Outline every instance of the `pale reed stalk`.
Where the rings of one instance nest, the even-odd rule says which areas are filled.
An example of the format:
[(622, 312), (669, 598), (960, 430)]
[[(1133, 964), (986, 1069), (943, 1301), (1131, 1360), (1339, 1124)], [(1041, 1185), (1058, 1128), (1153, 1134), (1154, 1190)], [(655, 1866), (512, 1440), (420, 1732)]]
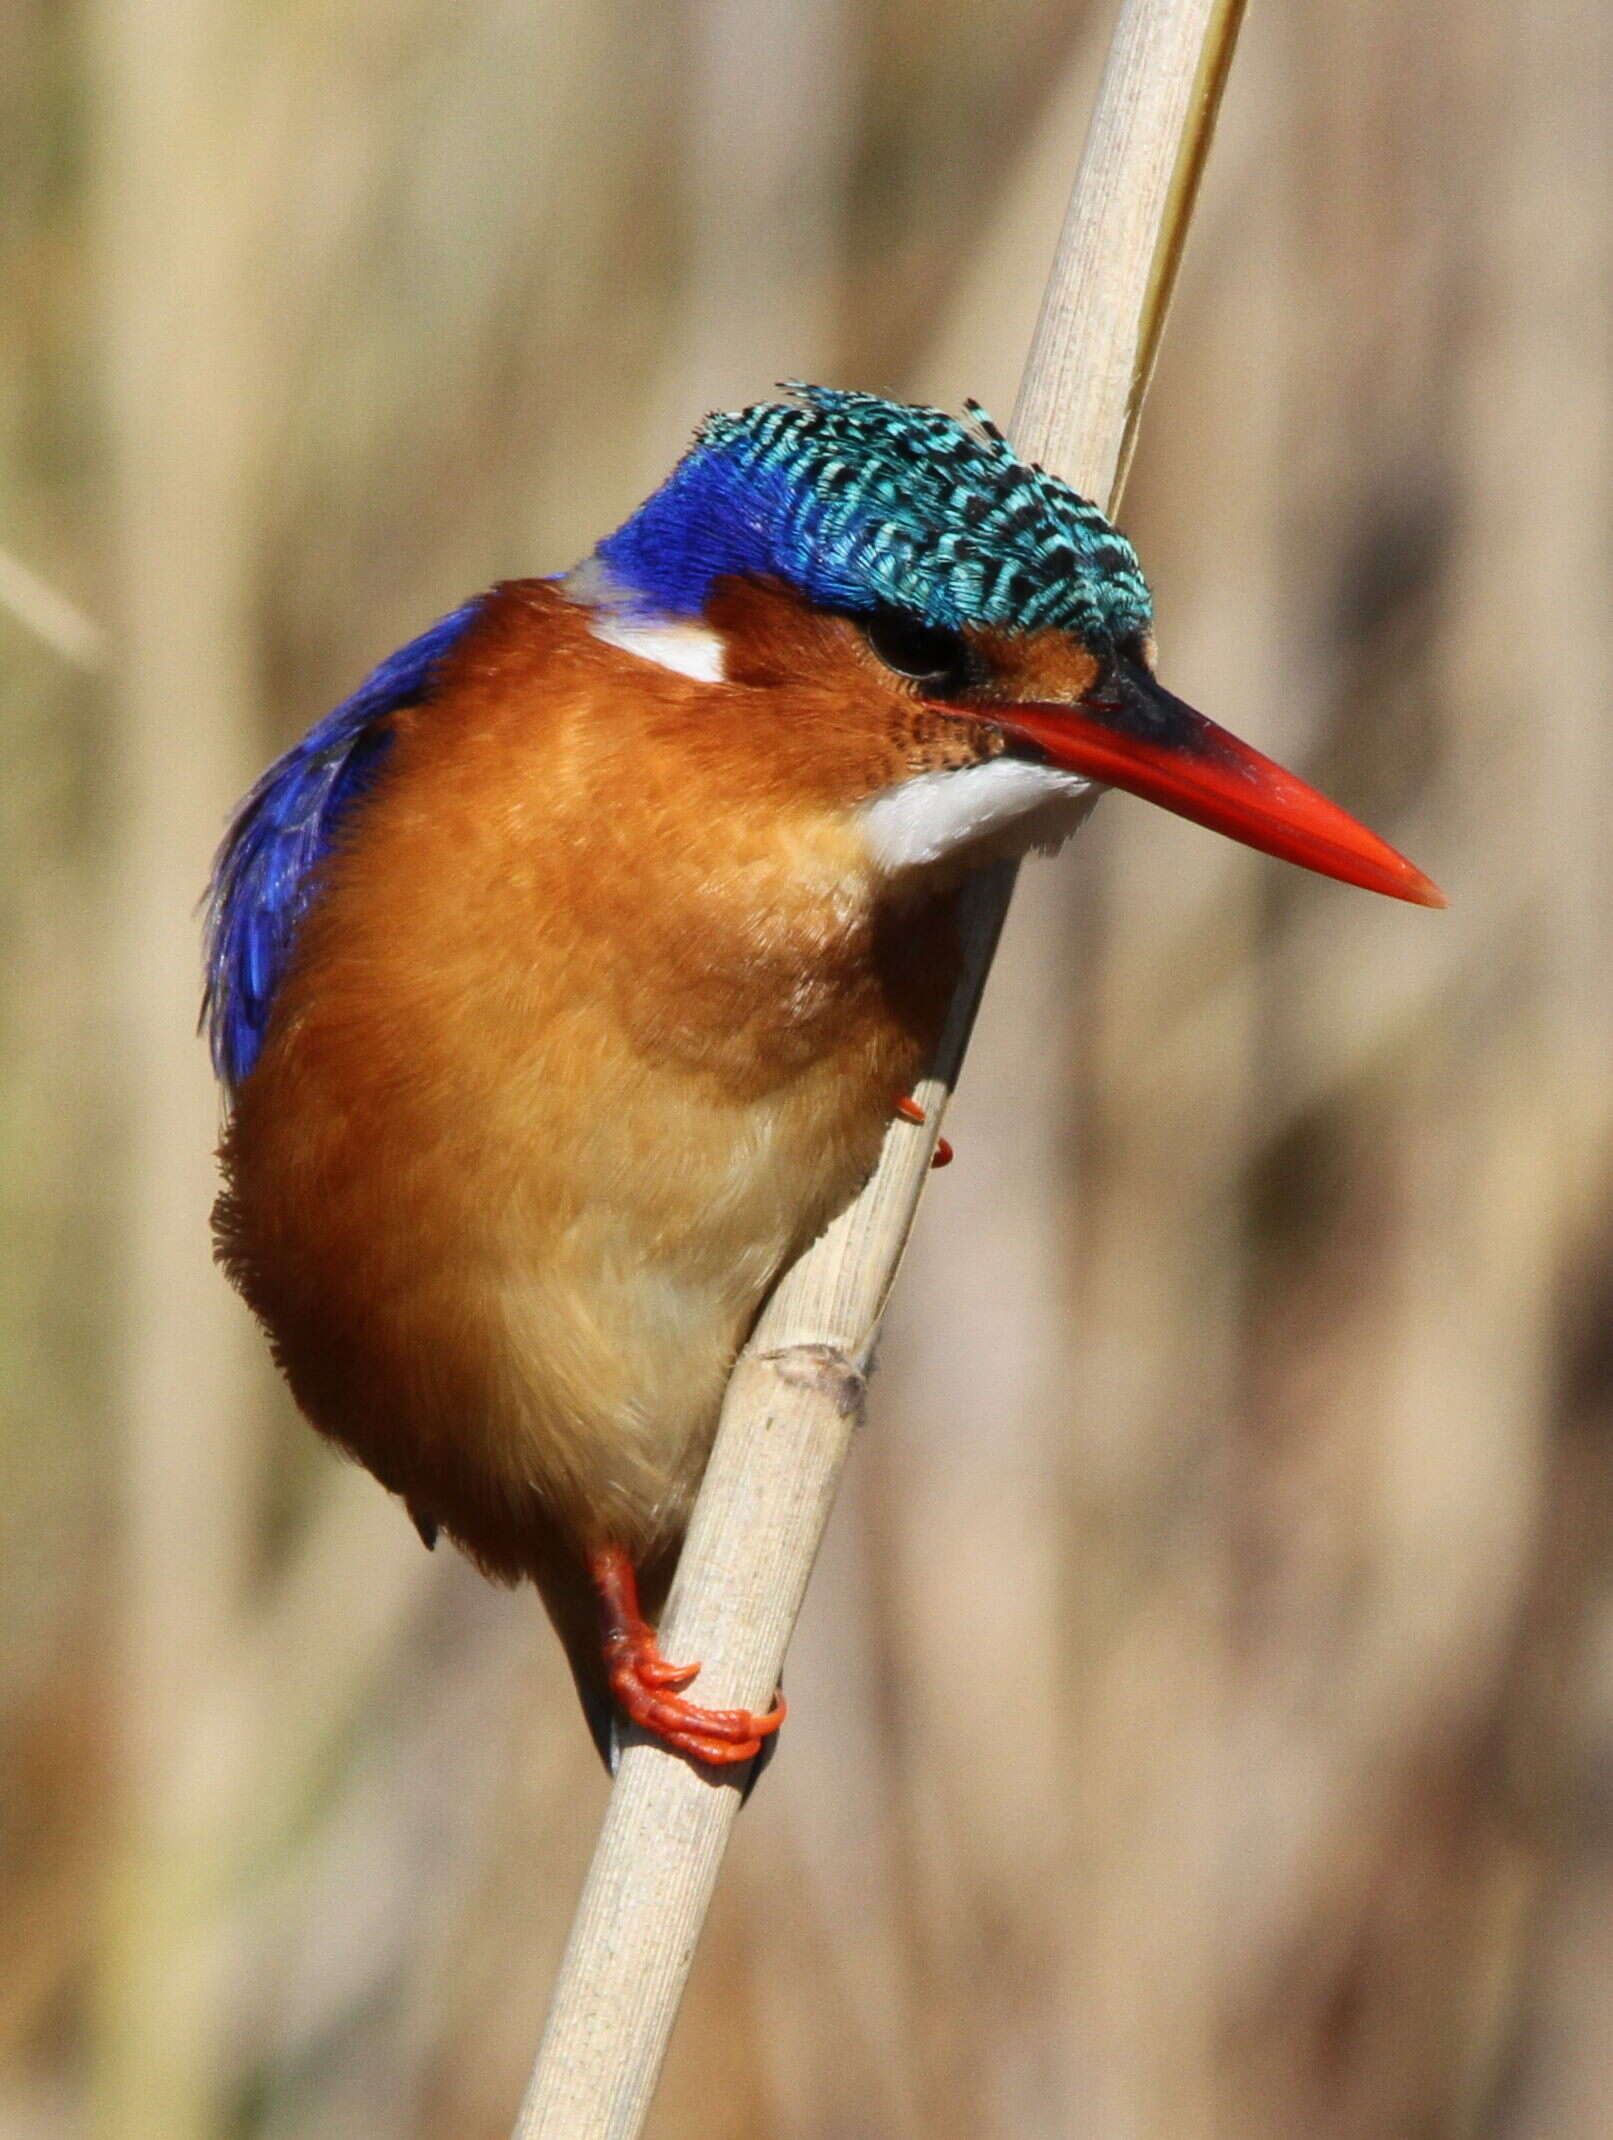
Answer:
[[(701, 1659), (702, 1701), (762, 1708), (771, 1698), (861, 1407), (863, 1381), (1005, 915), (1013, 871), (985, 873), (974, 890), (969, 961), (932, 1069), (916, 1090), (926, 1125), (895, 1124), (869, 1185), (779, 1283), (738, 1363), (662, 1630), (668, 1655)], [(1113, 501), (1124, 475), (1242, 10), (1242, 0), (1124, 0), (1016, 406), (1012, 434), (1019, 452), (1049, 464), (1089, 495)], [(516, 2140), (632, 2140), (642, 2129), (741, 1793), (735, 1781), (717, 1781), (656, 1745), (641, 1741), (626, 1750), (560, 1970), (530, 2085), (515, 2126)]]

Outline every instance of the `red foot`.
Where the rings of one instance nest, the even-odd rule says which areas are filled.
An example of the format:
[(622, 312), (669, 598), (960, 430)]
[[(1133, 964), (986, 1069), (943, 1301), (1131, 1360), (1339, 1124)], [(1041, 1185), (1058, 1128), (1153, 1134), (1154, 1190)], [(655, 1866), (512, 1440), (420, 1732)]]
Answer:
[[(900, 1119), (922, 1127), (928, 1116), (910, 1095), (903, 1095), (895, 1102), (895, 1112)], [(931, 1163), (932, 1168), (940, 1168), (951, 1164), (955, 1155), (950, 1142), (943, 1137), (938, 1139)]]
[(603, 1654), (610, 1687), (625, 1716), (675, 1750), (713, 1766), (747, 1762), (759, 1752), (762, 1738), (778, 1729), (787, 1712), (783, 1701), (761, 1716), (745, 1710), (707, 1708), (684, 1699), (679, 1691), (695, 1679), (700, 1665), (674, 1666), (660, 1656), (655, 1631), (642, 1619), (632, 1561), (621, 1548), (602, 1547), (589, 1554), (589, 1569), (601, 1605)]

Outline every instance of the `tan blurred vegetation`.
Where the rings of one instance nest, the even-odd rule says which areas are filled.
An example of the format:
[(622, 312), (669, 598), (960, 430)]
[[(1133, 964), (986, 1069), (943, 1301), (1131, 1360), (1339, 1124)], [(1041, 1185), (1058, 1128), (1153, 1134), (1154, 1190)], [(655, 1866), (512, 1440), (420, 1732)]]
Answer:
[[(652, 2129), (663, 2140), (1460, 2140), (1598, 2140), (1613, 2129), (1613, 1597), (1609, 602), (1609, 16), (1599, 0), (1422, 9), (1302, 0), (1252, 9), (1125, 512), (1157, 582), (1166, 678), (1204, 708), (1321, 779), (1446, 883), (1441, 917), (1306, 879), (1119, 798), (1063, 862), (1028, 871), (888, 1339), (872, 1416), (792, 1660), (788, 1744), (743, 1822)], [(2, 1379), (7, 1547), (0, 1559), (0, 2140), (345, 2140), (506, 2132), (604, 1791), (536, 1603), (488, 1591), (299, 1427), (206, 1254), (214, 1103), (196, 1040), (194, 903), (225, 808), (262, 761), (410, 631), (495, 575), (568, 563), (654, 484), (695, 416), (797, 374), (1007, 410), (1071, 171), (1108, 11), (1041, 0), (591, 0), (17, 0), (0, 23), (0, 502)]]

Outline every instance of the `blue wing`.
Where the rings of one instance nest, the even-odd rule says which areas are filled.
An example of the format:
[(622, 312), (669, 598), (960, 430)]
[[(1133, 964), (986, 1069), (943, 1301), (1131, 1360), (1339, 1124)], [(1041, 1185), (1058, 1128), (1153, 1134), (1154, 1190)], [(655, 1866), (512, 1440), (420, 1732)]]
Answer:
[(375, 776), (390, 743), (385, 717), (428, 696), (436, 665), (470, 625), (480, 606), (480, 597), (457, 609), (381, 663), (360, 687), (269, 768), (240, 805), (217, 855), (206, 901), (205, 983), (202, 1014), (217, 1074), (232, 1090), (250, 1073), (260, 1051), (275, 991), (284, 972), (297, 925), (312, 896), (315, 875), (345, 814)]

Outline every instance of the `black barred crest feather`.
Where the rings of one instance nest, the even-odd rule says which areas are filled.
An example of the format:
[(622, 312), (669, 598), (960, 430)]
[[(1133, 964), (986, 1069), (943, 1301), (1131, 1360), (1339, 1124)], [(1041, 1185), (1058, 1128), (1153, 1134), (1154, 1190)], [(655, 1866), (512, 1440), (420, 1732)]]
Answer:
[(715, 577), (732, 573), (779, 577), (822, 606), (856, 612), (891, 606), (944, 629), (977, 625), (1022, 632), (1051, 627), (1068, 631), (1097, 653), (1142, 637), (1152, 628), (1152, 601), (1133, 548), (1097, 507), (1058, 478), (1019, 460), (990, 419), (972, 402), (965, 422), (938, 410), (844, 390), (791, 383), (788, 399), (708, 417), (667, 483), (597, 551), (613, 582), (646, 605), (675, 614), (698, 614)]

